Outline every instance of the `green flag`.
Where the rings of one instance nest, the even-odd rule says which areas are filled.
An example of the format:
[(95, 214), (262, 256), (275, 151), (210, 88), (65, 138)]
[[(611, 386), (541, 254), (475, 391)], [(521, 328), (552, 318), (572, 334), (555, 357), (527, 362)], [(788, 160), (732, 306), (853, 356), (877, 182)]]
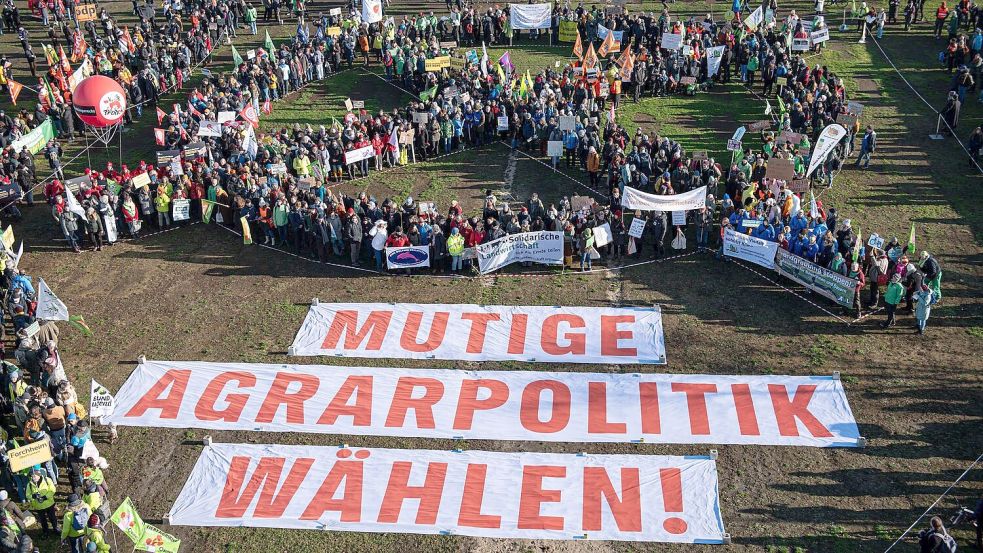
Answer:
[(784, 117), (787, 112), (787, 109), (785, 104), (781, 96), (778, 96), (777, 101), (778, 99), (778, 102), (780, 117)]
[(71, 315), (68, 321), (71, 325), (81, 332), (87, 337), (92, 337), (93, 333), (91, 329), (85, 322), (81, 315)]
[(237, 67), (243, 63), (243, 60), (233, 43), (232, 48), (232, 55), (233, 61), (236, 67)]
[(142, 551), (150, 551), (172, 553), (178, 553), (179, 548), (181, 541), (174, 536), (162, 531), (155, 527), (149, 524), (145, 526), (145, 531), (139, 542), (137, 542), (135, 548)]
[(437, 91), (437, 86), (432, 87), (432, 88), (425, 90), (421, 92), (420, 97), (421, 101), (426, 102), (435, 96)]
[(126, 497), (109, 519), (136, 544), (140, 542), (141, 538), (144, 534), (146, 525), (139, 514), (134, 507), (130, 498)]
[(202, 221), (206, 224), (210, 223), (211, 218), (215, 207), (216, 203), (211, 201), (202, 199)]
[(264, 45), (272, 59), (276, 59), (275, 50), (275, 46), (267, 30), (265, 38)]
[(916, 247), (915, 236), (915, 223), (912, 221), (911, 225), (908, 243), (907, 250), (909, 255), (914, 255)]

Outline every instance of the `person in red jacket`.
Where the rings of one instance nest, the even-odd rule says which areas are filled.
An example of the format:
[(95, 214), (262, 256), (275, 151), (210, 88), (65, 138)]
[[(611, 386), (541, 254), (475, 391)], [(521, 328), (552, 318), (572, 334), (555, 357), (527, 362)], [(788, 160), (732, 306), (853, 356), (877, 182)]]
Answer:
[(59, 179), (54, 179), (44, 186), (44, 195), (50, 205), (54, 205), (57, 198), (61, 197), (65, 191), (65, 187)]

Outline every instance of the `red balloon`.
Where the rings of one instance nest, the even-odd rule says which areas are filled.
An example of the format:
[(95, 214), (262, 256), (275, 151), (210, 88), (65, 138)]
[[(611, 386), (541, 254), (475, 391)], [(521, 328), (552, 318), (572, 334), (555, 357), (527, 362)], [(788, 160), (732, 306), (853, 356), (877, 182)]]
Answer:
[(104, 127), (111, 126), (117, 123), (123, 118), (126, 107), (126, 94), (121, 86), (114, 80), (108, 77), (100, 75), (95, 75), (82, 80), (76, 88), (72, 96), (75, 111), (83, 122), (94, 127)]

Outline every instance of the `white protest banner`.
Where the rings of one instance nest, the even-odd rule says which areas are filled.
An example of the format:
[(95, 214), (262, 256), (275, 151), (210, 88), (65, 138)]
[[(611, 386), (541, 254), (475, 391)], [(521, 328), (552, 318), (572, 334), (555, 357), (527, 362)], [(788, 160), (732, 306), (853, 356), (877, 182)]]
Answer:
[(554, 141), (551, 140), (547, 142), (547, 156), (552, 157), (559, 157), (563, 155), (563, 141), (558, 140)]
[(115, 402), (114, 396), (107, 389), (92, 379), (90, 393), (90, 404), (89, 415), (94, 418), (99, 417), (108, 417), (114, 414)]
[(715, 460), (701, 456), (614, 455), (417, 450), (248, 444), (214, 444), (204, 448), (184, 487), (168, 514), (171, 525), (253, 527), (425, 534), (446, 534), (504, 538), (617, 540), (642, 542), (723, 543), (724, 528), (720, 513)]
[(348, 165), (359, 162), (366, 159), (369, 159), (375, 156), (374, 147), (370, 145), (357, 149), (345, 152), (345, 163)]
[(48, 286), (43, 278), (39, 278), (37, 305), (35, 316), (39, 319), (47, 321), (65, 321), (69, 320), (69, 312), (67, 307), (53, 292)]
[(686, 193), (671, 195), (657, 195), (648, 193), (626, 186), (624, 189), (622, 205), (628, 209), (637, 209), (645, 211), (673, 211), (698, 209), (705, 206), (706, 196), (706, 185)]
[(516, 262), (531, 262), (550, 265), (563, 265), (563, 239), (562, 232), (552, 231), (541, 231), (508, 235), (490, 242), (476, 246), (478, 257), (479, 270), (483, 274), (491, 272)]
[(220, 122), (214, 121), (203, 120), (199, 122), (199, 128), (197, 132), (197, 137), (222, 137), (222, 125)]
[(175, 222), (179, 221), (190, 220), (190, 199), (174, 199), (172, 202), (172, 217)]
[(542, 362), (622, 364), (629, 363), (665, 363), (665, 351), (660, 308), (644, 308), (525, 306), (483, 306), (463, 304), (400, 304), (320, 303), (311, 307), (289, 350), (290, 355), (305, 356), (331, 355), (349, 357), (437, 359), (478, 361), (507, 360)]
[(669, 50), (678, 50), (682, 46), (683, 36), (684, 35), (680, 34), (666, 32), (662, 35), (661, 44), (661, 48)]
[(595, 242), (595, 247), (602, 247), (612, 242), (610, 224), (606, 222), (603, 225), (595, 227), (592, 229)]
[(778, 243), (765, 240), (740, 233), (728, 228), (725, 232), (723, 247), (724, 255), (744, 260), (770, 269), (774, 269), (774, 260)]
[(236, 111), (219, 111), (217, 115), (217, 121), (219, 124), (223, 124), (227, 122), (231, 122), (235, 121), (236, 117)]
[(641, 238), (644, 232), (646, 222), (644, 218), (640, 217), (635, 217), (633, 220), (628, 232), (628, 236), (635, 238)]
[(430, 263), (429, 246), (408, 246), (406, 247), (389, 247), (385, 248), (385, 253), (388, 269), (403, 269), (421, 267), (429, 267)]
[(829, 155), (846, 135), (846, 130), (841, 125), (833, 123), (824, 128), (814, 146), (810, 157), (809, 166), (806, 175), (807, 178), (821, 165), (825, 162)]
[(362, 11), (361, 15), (363, 22), (371, 24), (381, 21), (383, 16), (382, 0), (362, 0)]
[(574, 131), (576, 127), (576, 116), (571, 116), (561, 115), (558, 119), (558, 126), (559, 130), (564, 131)]
[(107, 421), (124, 426), (187, 428), (458, 439), (590, 442), (700, 443), (824, 447), (858, 447), (859, 432), (840, 381), (832, 377), (761, 375), (703, 375), (607, 373), (384, 368), (307, 365), (147, 361), (139, 365), (116, 395), (116, 409)]
[(809, 38), (793, 38), (791, 46), (791, 52), (803, 52), (808, 51), (811, 47), (811, 42)]
[(551, 13), (552, 7), (550, 3), (544, 3), (542, 4), (509, 4), (510, 8), (510, 24), (513, 29), (546, 29), (550, 28), (551, 22)]
[(725, 48), (725, 46), (716, 46), (707, 49), (707, 53), (708, 75), (712, 77), (718, 73), (721, 63)]
[(810, 37), (812, 44), (819, 44), (825, 42), (829, 40), (829, 28), (824, 28), (810, 33)]

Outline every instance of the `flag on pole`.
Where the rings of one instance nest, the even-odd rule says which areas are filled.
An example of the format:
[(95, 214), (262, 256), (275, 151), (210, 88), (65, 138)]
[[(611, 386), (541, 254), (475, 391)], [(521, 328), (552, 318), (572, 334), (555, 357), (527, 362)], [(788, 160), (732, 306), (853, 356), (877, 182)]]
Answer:
[(436, 85), (428, 89), (427, 89), (420, 93), (420, 98), (422, 102), (427, 102), (435, 96), (437, 92), (437, 87)]
[(818, 209), (817, 202), (811, 189), (810, 191), (810, 217), (815, 218), (819, 217), (820, 213)]
[(243, 242), (244, 245), (251, 245), (253, 242), (251, 236), (251, 232), (247, 218), (244, 216), (240, 218), (242, 230)]
[(216, 203), (208, 200), (202, 199), (202, 221), (206, 224), (210, 223), (211, 218), (215, 209)]
[(233, 44), (231, 47), (232, 49), (232, 56), (234, 64), (237, 67), (243, 64), (243, 59)]
[(915, 229), (915, 223), (912, 221), (911, 225), (908, 243), (907, 249), (907, 253), (910, 255), (914, 254), (916, 250)]
[(615, 112), (614, 102), (610, 102), (610, 107), (608, 115), (608, 122), (610, 123), (614, 123), (616, 119)]
[(156, 112), (158, 120), (158, 124), (161, 125), (167, 114), (160, 107), (156, 107)]
[(584, 53), (581, 36), (578, 30), (576, 39), (573, 48), (573, 54), (579, 59), (583, 60)]
[(246, 128), (246, 133), (243, 139), (241, 146), (244, 152), (246, 152), (251, 158), (255, 158), (258, 151), (258, 143), (255, 134), (254, 128), (251, 126)]
[(267, 29), (265, 37), (264, 45), (272, 58), (276, 60), (275, 47)]
[(604, 58), (608, 57), (609, 52), (613, 51), (614, 45), (614, 35), (613, 31), (608, 31), (607, 35), (598, 49), (598, 53), (599, 57)]
[(74, 194), (70, 190), (66, 190), (66, 204), (68, 209), (80, 217), (85, 218), (85, 210), (81, 206)]
[(130, 498), (126, 497), (109, 519), (133, 542), (138, 543), (144, 534), (146, 525), (137, 511)]
[(165, 129), (159, 128), (155, 128), (154, 131), (155, 141), (158, 146), (164, 146), (166, 142), (166, 138)]
[(12, 104), (16, 106), (16, 102), (18, 97), (20, 93), (23, 88), (23, 85), (11, 79), (8, 79), (8, 88), (11, 98)]
[(71, 61), (76, 62), (80, 61), (84, 56), (87, 48), (87, 44), (82, 33), (79, 31), (75, 31), (73, 38), (73, 46), (72, 50)]
[(63, 47), (59, 43), (58, 48), (59, 56), (59, 60), (61, 65), (61, 69), (66, 75), (72, 73), (71, 65), (65, 52)]
[(394, 125), (392, 130), (388, 138), (388, 144), (394, 148), (394, 159), (399, 160), (401, 156), (399, 143), (398, 138), (398, 128)]
[(766, 101), (766, 106), (764, 111), (764, 115), (769, 116), (767, 115), (771, 115), (772, 111), (772, 107), (769, 100), (767, 98)]
[(860, 252), (862, 245), (862, 234), (858, 226), (857, 233), (857, 237), (854, 244), (852, 255), (852, 261), (856, 263), (858, 260)]
[(514, 70), (514, 66), (510, 58), (510, 52), (506, 50), (500, 58), (499, 57), (498, 63), (505, 71), (508, 75), (512, 74)]
[(583, 59), (583, 66), (585, 71), (584, 76), (586, 79), (586, 70), (592, 69), (596, 67), (598, 63), (598, 58), (593, 46), (592, 42), (588, 47), (587, 52)]
[(243, 119), (250, 123), (253, 128), (259, 128), (259, 119), (257, 114), (255, 108), (252, 103), (247, 103), (238, 114), (243, 117)]
[(481, 66), (482, 73), (484, 77), (487, 77), (489, 73), (488, 69), (488, 65), (489, 59), (486, 47), (484, 42), (482, 42), (482, 57), (480, 62)]
[(157, 553), (178, 553), (181, 542), (181, 540), (149, 524), (147, 524), (139, 542), (135, 544), (135, 548), (142, 551), (153, 551)]
[(272, 113), (272, 104), (270, 99), (268, 98), (269, 99), (265, 100), (261, 107), (261, 111), (263, 114), (267, 114), (267, 115)]
[(36, 313), (36, 318), (48, 321), (68, 321), (70, 318), (67, 306), (53, 292), (48, 286), (43, 278), (39, 278)]

